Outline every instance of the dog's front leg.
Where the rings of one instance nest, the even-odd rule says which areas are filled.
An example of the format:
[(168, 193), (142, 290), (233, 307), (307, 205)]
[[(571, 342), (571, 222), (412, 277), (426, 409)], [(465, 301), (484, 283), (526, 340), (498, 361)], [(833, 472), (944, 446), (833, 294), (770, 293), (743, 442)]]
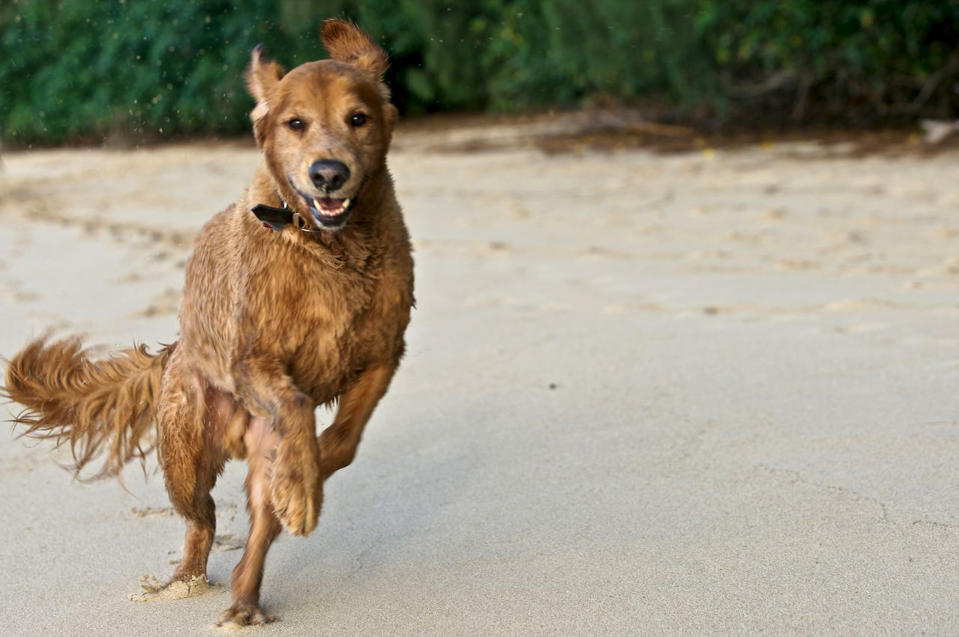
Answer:
[(320, 470), (320, 451), (317, 443), (313, 401), (298, 389), (277, 361), (255, 360), (239, 366), (241, 395), (250, 412), (268, 419), (280, 440), (272, 463), (271, 498), (274, 510), (285, 528), (293, 535), (307, 535), (315, 529), (322, 502), (322, 482)]
[(341, 397), (339, 407), (333, 423), (322, 432), (318, 439), (322, 459), (321, 472), (324, 481), (336, 471), (350, 464), (354, 458), (364, 428), (378, 402), (385, 393), (397, 366), (397, 361), (372, 366), (362, 373)]

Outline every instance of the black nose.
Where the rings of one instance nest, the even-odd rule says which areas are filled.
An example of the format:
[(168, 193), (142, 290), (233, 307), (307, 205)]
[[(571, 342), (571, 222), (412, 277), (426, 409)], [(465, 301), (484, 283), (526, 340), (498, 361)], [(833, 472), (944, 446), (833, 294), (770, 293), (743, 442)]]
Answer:
[(350, 170), (344, 163), (334, 160), (320, 160), (313, 163), (310, 167), (309, 172), (309, 176), (317, 188), (328, 192), (337, 190), (350, 178)]

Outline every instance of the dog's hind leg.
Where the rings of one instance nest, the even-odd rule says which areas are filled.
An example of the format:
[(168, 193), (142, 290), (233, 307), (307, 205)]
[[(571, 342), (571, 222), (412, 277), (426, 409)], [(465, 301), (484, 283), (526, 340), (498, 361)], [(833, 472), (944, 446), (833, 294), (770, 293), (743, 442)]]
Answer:
[(274, 512), (271, 496), (270, 478), (272, 457), (280, 441), (267, 418), (250, 418), (250, 423), (244, 436), (249, 468), (246, 482), (247, 504), (251, 519), (250, 533), (242, 558), (233, 571), (232, 582), (232, 606), (221, 615), (219, 626), (233, 624), (242, 626), (263, 624), (273, 620), (260, 609), (259, 601), (265, 558), (270, 546), (282, 529), (282, 525)]
[(169, 584), (179, 581), (190, 583), (197, 578), (205, 579), (209, 553), (215, 536), (216, 523), (214, 502), (210, 493), (225, 462), (225, 455), (216, 437), (215, 413), (207, 403), (208, 397), (197, 375), (184, 367), (175, 352), (164, 375), (157, 412), (158, 450), (168, 495), (175, 510), (186, 519), (187, 526), (183, 556)]

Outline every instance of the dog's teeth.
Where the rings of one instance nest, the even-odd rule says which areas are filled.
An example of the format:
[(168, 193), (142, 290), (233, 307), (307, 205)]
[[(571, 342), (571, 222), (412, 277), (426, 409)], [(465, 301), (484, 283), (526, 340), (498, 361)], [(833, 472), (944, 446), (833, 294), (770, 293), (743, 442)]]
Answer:
[(351, 199), (346, 199), (335, 209), (329, 209), (324, 207), (320, 202), (321, 201), (313, 197), (312, 203), (315, 210), (322, 215), (330, 217), (337, 216), (344, 213), (348, 207)]

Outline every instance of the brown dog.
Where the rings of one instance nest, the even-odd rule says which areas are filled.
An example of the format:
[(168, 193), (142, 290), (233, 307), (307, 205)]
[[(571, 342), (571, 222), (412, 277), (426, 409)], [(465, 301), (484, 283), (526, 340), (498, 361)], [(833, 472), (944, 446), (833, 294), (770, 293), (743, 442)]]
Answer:
[[(265, 555), (283, 526), (294, 535), (308, 535), (318, 523), (324, 480), (353, 460), (364, 426), (391, 379), (404, 350), (404, 335), (413, 302), (413, 269), (409, 240), (385, 160), (397, 114), (382, 81), (387, 55), (352, 24), (330, 19), (323, 26), (322, 39), (332, 59), (306, 63), (287, 73), (255, 49), (246, 77), (256, 104), (250, 118), (265, 160), (239, 203), (213, 217), (203, 228), (187, 267), (178, 341), (152, 356), (143, 348), (122, 351), (106, 360), (93, 360), (75, 340), (32, 342), (9, 362), (4, 393), (28, 408), (16, 420), (30, 436), (70, 440), (78, 471), (107, 446), (108, 458), (100, 475), (115, 474), (127, 460), (144, 454), (156, 422), (156, 445), (171, 503), (187, 522), (184, 556), (170, 583), (204, 578), (215, 529), (214, 503), (209, 493), (228, 458), (247, 458), (249, 469), (246, 486), (251, 527), (244, 553), (232, 576), (232, 604), (219, 621), (245, 625), (268, 621), (258, 605)], [(339, 402), (334, 422), (316, 437), (314, 413), (316, 406)], [(266, 225), (250, 211), (255, 207), (271, 221)]]

